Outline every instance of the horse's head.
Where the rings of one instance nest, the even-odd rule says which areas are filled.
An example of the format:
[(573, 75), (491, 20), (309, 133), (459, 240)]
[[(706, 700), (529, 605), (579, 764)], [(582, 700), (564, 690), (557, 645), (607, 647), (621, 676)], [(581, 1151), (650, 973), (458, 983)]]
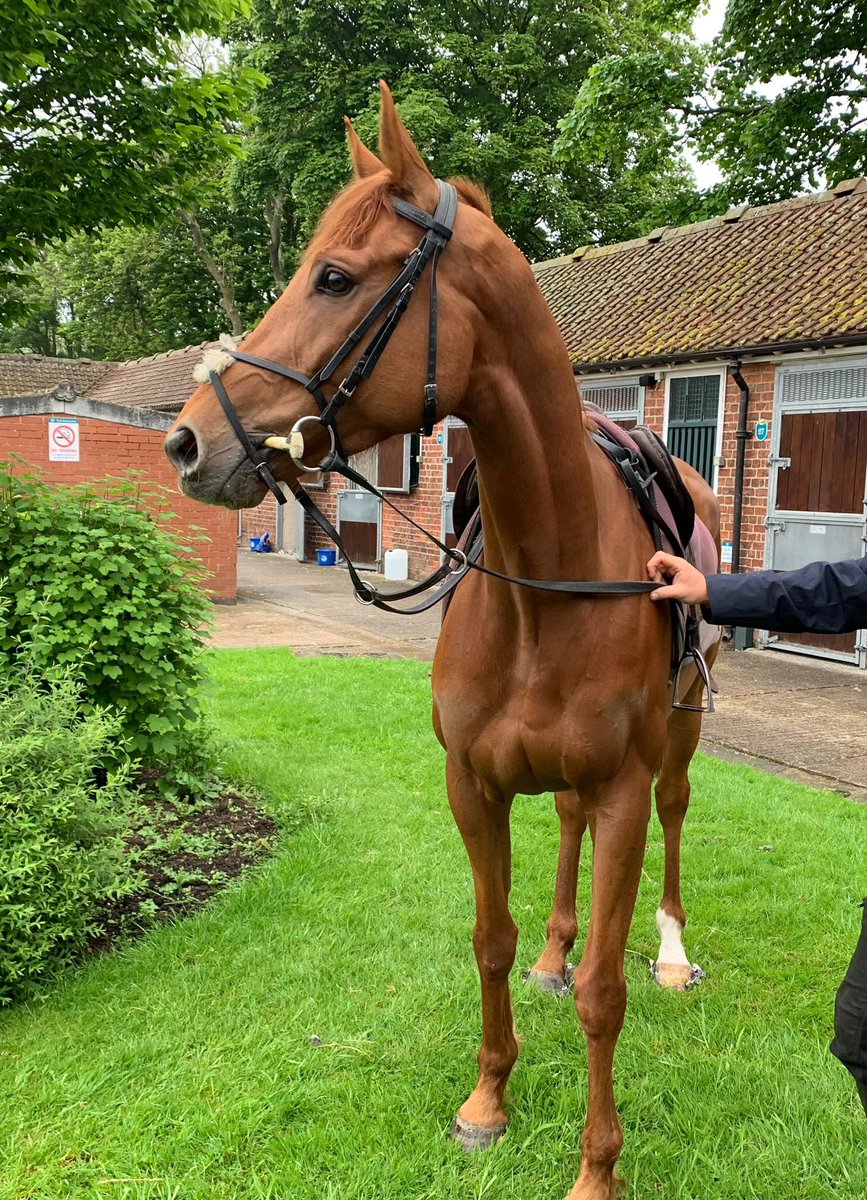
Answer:
[[(394, 307), (391, 299), (370, 324), (343, 363), (318, 384), (318, 375), (391, 285), (428, 231), (399, 210), (403, 201), (433, 216), (443, 194), (399, 117), (389, 90), (382, 84), (379, 158), (364, 146), (347, 121), (355, 178), (328, 208), (298, 270), (286, 290), (240, 349), (240, 360), (220, 351), (207, 353), (199, 375), (202, 385), (191, 396), (166, 439), (166, 453), (179, 471), (182, 489), (193, 498), (234, 508), (256, 505), (266, 490), (249, 452), (264, 460), (276, 480), (293, 481), (300, 470), (286, 451), (264, 448), (267, 437), (285, 436), (301, 418), (318, 416), (363, 353), (371, 348)], [(422, 425), (429, 370), (430, 259), (373, 372), (341, 406), (335, 427), (346, 454), (356, 453), (396, 433), (411, 432)], [(438, 418), (455, 410), (467, 389), (478, 329), (478, 310), (472, 299), (472, 279), (487, 274), (485, 258), (493, 236), (508, 245), (491, 220), (486, 197), (471, 185), (457, 181), (461, 203), (436, 277), (442, 318), (436, 362)], [(329, 431), (316, 421), (304, 425), (305, 463), (315, 465), (329, 449)], [(240, 438), (217, 394), (223, 389), (243, 429)], [(290, 370), (291, 377), (244, 360), (247, 355)]]

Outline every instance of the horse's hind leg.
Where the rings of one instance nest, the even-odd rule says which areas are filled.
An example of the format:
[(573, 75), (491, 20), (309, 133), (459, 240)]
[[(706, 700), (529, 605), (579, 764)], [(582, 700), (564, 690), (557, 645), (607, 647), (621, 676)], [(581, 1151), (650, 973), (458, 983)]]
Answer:
[(560, 822), (561, 833), (553, 909), (547, 925), (547, 943), (538, 961), (526, 974), (526, 981), (546, 992), (567, 994), (571, 982), (567, 975), (567, 958), (578, 934), (576, 898), (581, 843), (588, 822), (579, 797), (574, 790), (556, 793), (555, 803)]
[(450, 805), (467, 850), (472, 868), (476, 899), (476, 922), (473, 940), (481, 983), (483, 1039), (478, 1058), (480, 1072), (477, 1085), (460, 1110), (453, 1126), (453, 1136), (467, 1151), (487, 1147), (504, 1136), (507, 1120), (504, 1105), (505, 1088), (518, 1053), (509, 988), (509, 974), (515, 960), (518, 932), (509, 912), (508, 899), (511, 884), (510, 797), (491, 798), (482, 787), (478, 778), (447, 760), (447, 782)]
[(701, 981), (704, 976), (700, 969), (691, 964), (683, 944), (683, 932), (688, 920), (682, 904), (680, 886), (680, 857), (682, 829), (690, 799), (689, 765), (699, 741), (701, 726), (701, 713), (673, 709), (668, 719), (667, 738), (661, 771), (655, 787), (656, 806), (664, 836), (665, 866), (663, 894), (656, 916), (661, 942), (653, 976), (662, 987), (683, 990)]

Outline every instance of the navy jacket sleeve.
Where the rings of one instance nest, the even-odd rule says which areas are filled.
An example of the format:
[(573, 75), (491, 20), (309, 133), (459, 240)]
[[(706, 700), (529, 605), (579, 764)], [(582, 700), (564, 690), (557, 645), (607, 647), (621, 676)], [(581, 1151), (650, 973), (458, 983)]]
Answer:
[(784, 632), (843, 633), (867, 627), (867, 557), (861, 559), (832, 563), (818, 562), (790, 572), (767, 571), (732, 575), (712, 575), (707, 578), (711, 619), (714, 623), (745, 626)]

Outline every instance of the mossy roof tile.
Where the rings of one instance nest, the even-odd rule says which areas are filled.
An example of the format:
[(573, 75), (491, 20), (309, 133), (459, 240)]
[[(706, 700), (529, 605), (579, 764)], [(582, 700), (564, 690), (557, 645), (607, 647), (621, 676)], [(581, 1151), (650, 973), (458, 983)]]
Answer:
[(663, 232), (617, 245), (586, 248), (580, 258), (569, 257), (535, 265), (537, 279), (562, 329), (573, 362), (589, 366), (675, 355), (696, 355), (739, 346), (767, 346), (861, 334), (867, 345), (867, 180), (849, 182), (846, 194), (827, 192), (742, 211), (735, 220), (716, 219)]

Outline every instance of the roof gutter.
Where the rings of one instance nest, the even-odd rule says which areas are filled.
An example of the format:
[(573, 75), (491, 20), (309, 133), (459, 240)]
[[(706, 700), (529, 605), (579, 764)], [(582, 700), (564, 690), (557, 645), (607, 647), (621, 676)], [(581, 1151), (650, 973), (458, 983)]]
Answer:
[(703, 351), (683, 352), (667, 355), (652, 355), (636, 358), (604, 361), (593, 360), (573, 364), (573, 372), (578, 375), (609, 372), (615, 370), (628, 370), (702, 362), (765, 355), (774, 353), (785, 354), (855, 346), (864, 346), (867, 350), (867, 329), (859, 333), (798, 341), (761, 343), (750, 346), (731, 346)]

